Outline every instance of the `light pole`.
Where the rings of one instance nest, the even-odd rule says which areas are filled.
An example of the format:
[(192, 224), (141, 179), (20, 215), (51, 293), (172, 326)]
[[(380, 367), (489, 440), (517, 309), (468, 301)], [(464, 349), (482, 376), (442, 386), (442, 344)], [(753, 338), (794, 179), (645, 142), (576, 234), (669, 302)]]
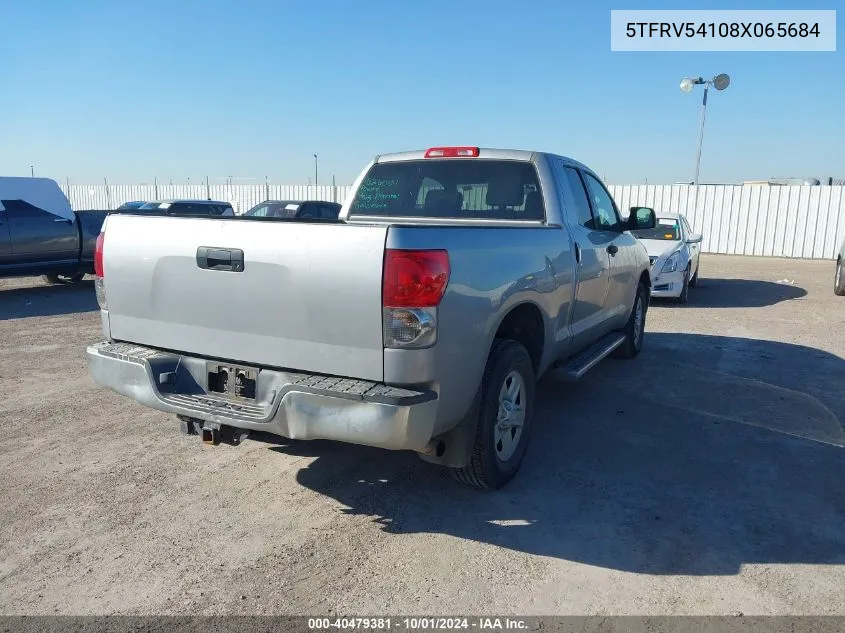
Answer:
[(314, 185), (317, 186), (318, 184), (318, 158), (317, 154), (313, 154), (313, 156), (315, 160), (315, 170)]
[(707, 97), (710, 85), (713, 85), (717, 90), (721, 91), (727, 88), (730, 83), (730, 77), (724, 73), (716, 76), (712, 79), (706, 80), (700, 77), (691, 78), (691, 77), (684, 78), (680, 83), (680, 88), (683, 92), (688, 93), (692, 91), (695, 85), (703, 84), (705, 86), (702, 103), (700, 129), (696, 158), (695, 176), (694, 183), (697, 186), (699, 182), (700, 161), (706, 113)]

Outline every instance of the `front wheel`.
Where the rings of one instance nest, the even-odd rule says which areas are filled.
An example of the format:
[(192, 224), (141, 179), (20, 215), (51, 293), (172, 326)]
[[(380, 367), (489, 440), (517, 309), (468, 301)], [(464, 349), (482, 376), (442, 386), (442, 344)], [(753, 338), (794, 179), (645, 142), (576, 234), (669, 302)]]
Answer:
[(690, 282), (690, 266), (688, 265), (684, 272), (683, 277), (682, 288), (680, 294), (675, 300), (682, 305), (688, 303)]
[(491, 350), (482, 380), (482, 390), (475, 438), (469, 464), (462, 468), (450, 470), (455, 478), (463, 483), (478, 488), (500, 489), (513, 478), (521, 465), (531, 433), (535, 390), (535, 375), (531, 359), (524, 346), (515, 341), (496, 339)]
[(625, 338), (622, 344), (614, 350), (614, 356), (628, 359), (636, 357), (642, 349), (645, 327), (646, 316), (648, 305), (648, 297), (649, 291), (643, 282), (639, 282), (633, 307), (624, 331)]
[(845, 296), (845, 271), (843, 271), (843, 267), (842, 260), (838, 259), (836, 266), (836, 270), (834, 284), (834, 294), (838, 296)]
[(698, 284), (700, 263), (696, 269), (696, 270), (689, 283), (689, 287), (694, 288), (696, 288)]

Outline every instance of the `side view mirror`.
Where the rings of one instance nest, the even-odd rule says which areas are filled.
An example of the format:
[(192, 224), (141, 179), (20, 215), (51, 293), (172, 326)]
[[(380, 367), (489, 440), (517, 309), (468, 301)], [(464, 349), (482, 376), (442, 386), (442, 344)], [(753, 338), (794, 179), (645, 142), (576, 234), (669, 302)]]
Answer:
[(652, 208), (644, 207), (631, 207), (628, 222), (627, 230), (642, 230), (653, 229), (657, 225), (655, 212)]
[(703, 236), (700, 234), (691, 234), (687, 241), (687, 242), (691, 244), (698, 243), (702, 242)]

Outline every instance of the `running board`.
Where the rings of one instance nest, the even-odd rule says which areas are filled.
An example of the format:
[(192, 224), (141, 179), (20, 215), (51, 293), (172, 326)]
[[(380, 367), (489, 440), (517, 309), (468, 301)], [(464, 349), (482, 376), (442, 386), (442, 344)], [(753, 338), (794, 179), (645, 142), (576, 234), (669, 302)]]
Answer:
[(570, 382), (577, 381), (600, 361), (611, 353), (625, 341), (625, 333), (615, 332), (606, 335), (574, 357), (556, 366), (555, 374), (565, 381)]

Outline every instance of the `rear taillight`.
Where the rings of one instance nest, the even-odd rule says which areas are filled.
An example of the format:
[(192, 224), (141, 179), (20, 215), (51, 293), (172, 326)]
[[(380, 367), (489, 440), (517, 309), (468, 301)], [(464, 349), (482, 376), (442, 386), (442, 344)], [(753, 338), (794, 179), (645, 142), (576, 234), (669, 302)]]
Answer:
[(100, 278), (104, 277), (103, 266), (103, 249), (105, 232), (100, 232), (96, 240), (94, 255), (94, 263), (95, 275)]
[(432, 346), (437, 340), (437, 308), (443, 297), (450, 277), (450, 265), (447, 250), (409, 250), (387, 249), (385, 255), (383, 282), (383, 336), (385, 348), (418, 348)]
[(435, 307), (440, 303), (446, 288), (450, 273), (448, 253), (444, 250), (408, 250), (386, 249), (383, 282), (383, 306), (388, 308)]
[(424, 157), (429, 158), (458, 157), (479, 157), (479, 147), (463, 147), (441, 147), (431, 148), (427, 150)]
[(103, 231), (97, 237), (95, 245), (94, 258), (95, 282), (95, 291), (99, 307), (104, 311), (108, 308), (106, 298), (104, 277), (103, 254), (104, 240), (105, 232)]

